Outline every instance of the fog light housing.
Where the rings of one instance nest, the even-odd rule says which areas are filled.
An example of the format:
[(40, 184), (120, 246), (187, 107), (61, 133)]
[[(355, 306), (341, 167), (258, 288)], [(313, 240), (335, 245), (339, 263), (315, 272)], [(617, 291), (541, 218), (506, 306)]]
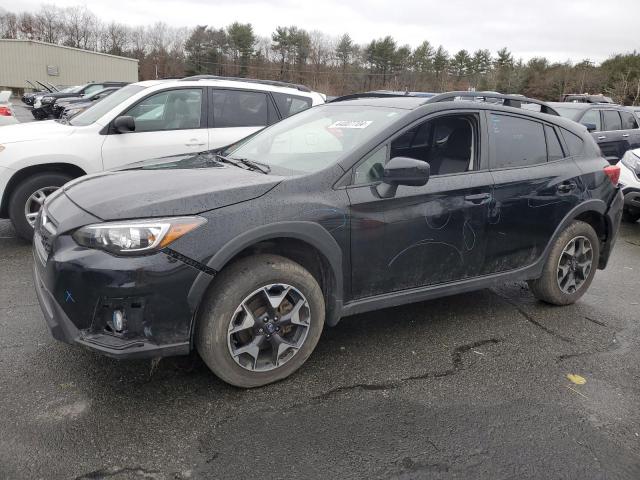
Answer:
[(125, 330), (126, 319), (124, 311), (117, 309), (113, 311), (112, 318), (112, 324), (113, 328), (116, 333), (121, 333)]

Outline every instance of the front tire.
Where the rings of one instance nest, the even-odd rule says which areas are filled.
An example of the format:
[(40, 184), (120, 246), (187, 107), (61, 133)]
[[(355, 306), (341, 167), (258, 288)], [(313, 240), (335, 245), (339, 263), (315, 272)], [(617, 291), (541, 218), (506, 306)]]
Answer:
[(32, 241), (34, 228), (35, 219), (46, 197), (72, 179), (72, 177), (62, 173), (46, 172), (34, 175), (24, 180), (15, 188), (10, 197), (9, 210), (9, 215), (13, 225), (18, 235), (23, 239), (29, 242)]
[(535, 297), (544, 302), (555, 305), (567, 305), (575, 303), (588, 289), (594, 277), (598, 265), (600, 244), (597, 234), (591, 225), (581, 221), (573, 221), (560, 235), (554, 243), (547, 259), (540, 278), (529, 281), (529, 286)]
[(258, 387), (284, 379), (297, 370), (308, 358), (316, 347), (324, 325), (325, 313), (324, 297), (318, 282), (306, 269), (289, 259), (275, 255), (256, 255), (239, 260), (221, 272), (204, 300), (197, 319), (195, 343), (199, 354), (210, 369), (222, 380), (232, 385), (244, 388)]

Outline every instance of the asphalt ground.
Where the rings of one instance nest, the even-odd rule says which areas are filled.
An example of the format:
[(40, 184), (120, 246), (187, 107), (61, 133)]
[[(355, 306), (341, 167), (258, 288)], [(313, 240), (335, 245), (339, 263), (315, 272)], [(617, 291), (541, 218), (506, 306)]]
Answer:
[[(30, 247), (17, 239), (6, 221), (0, 228), (0, 479), (185, 479), (358, 478), (375, 479), (640, 479), (640, 295), (640, 224), (624, 224), (608, 269), (598, 272), (588, 293), (576, 305), (560, 308), (535, 302), (525, 283), (510, 283), (497, 288), (345, 318), (336, 328), (326, 329), (316, 351), (302, 369), (285, 381), (259, 389), (244, 391), (221, 383), (196, 356), (166, 359), (153, 366), (150, 361), (120, 362), (53, 340), (45, 326), (32, 285)], [(567, 379), (573, 373), (587, 381), (580, 386)]]

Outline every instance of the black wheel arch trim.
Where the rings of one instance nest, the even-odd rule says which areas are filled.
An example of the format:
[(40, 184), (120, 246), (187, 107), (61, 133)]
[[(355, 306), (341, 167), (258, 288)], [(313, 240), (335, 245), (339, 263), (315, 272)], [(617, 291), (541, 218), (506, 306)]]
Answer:
[(208, 273), (200, 272), (190, 290), (188, 296), (188, 302), (194, 314), (191, 326), (191, 341), (193, 345), (193, 336), (197, 311), (207, 289), (215, 277), (215, 273), (220, 271), (242, 251), (262, 241), (289, 238), (303, 241), (313, 246), (325, 257), (332, 271), (335, 286), (329, 299), (325, 323), (330, 326), (337, 324), (342, 313), (344, 289), (342, 258), (342, 251), (338, 244), (328, 231), (318, 223), (305, 221), (284, 221), (254, 228), (232, 239), (219, 249), (207, 263)]

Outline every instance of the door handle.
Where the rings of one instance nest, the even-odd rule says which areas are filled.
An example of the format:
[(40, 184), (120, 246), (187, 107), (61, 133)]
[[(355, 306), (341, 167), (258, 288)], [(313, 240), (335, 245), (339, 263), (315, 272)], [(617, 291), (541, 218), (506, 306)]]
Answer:
[(204, 143), (186, 143), (185, 146), (192, 147), (199, 146), (203, 146), (206, 144)]
[(557, 191), (559, 193), (568, 193), (576, 189), (577, 185), (573, 182), (564, 182), (559, 185), (558, 184)]
[(468, 202), (475, 204), (479, 204), (486, 203), (487, 201), (491, 199), (491, 195), (488, 193), (481, 193), (479, 194), (473, 194), (465, 196), (464, 199), (467, 203)]
[(603, 140), (607, 138), (605, 135), (600, 135), (602, 136), (598, 136), (597, 139), (599, 140)]
[(629, 134), (622, 134), (622, 137), (626, 138), (630, 136)]

